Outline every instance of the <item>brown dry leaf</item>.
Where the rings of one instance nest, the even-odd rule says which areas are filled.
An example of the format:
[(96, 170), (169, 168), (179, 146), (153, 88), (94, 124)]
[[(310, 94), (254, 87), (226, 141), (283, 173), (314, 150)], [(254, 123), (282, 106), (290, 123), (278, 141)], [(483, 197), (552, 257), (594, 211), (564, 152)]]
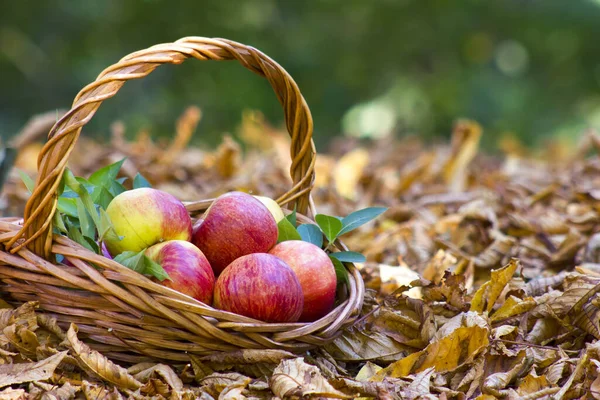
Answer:
[(10, 309), (4, 308), (0, 309), (0, 329), (3, 329), (12, 324), (21, 325), (26, 325), (29, 329), (34, 330), (38, 327), (35, 311), (38, 307), (38, 302), (27, 302), (15, 309)]
[(303, 357), (290, 360), (283, 360), (275, 370), (270, 380), (270, 387), (274, 394), (282, 398), (313, 396), (320, 396), (332, 398), (347, 399), (354, 397), (349, 396), (335, 389), (321, 374), (319, 370), (315, 366), (305, 363)]
[(519, 262), (517, 259), (513, 259), (505, 266), (498, 270), (493, 270), (491, 273), (491, 279), (480, 287), (475, 294), (471, 303), (471, 311), (480, 312), (490, 312), (506, 286), (508, 282), (512, 279), (513, 275), (519, 266)]
[(338, 338), (323, 347), (334, 359), (342, 361), (356, 361), (386, 359), (398, 359), (405, 355), (407, 348), (396, 341), (387, 335), (377, 332), (369, 332), (361, 330), (357, 328), (351, 328), (346, 331)]
[(536, 300), (531, 297), (527, 297), (523, 299), (510, 295), (498, 310), (494, 311), (490, 318), (493, 323), (507, 319), (511, 317), (525, 313), (531, 310), (537, 306)]
[(467, 183), (467, 170), (469, 165), (477, 153), (482, 130), (481, 126), (477, 122), (466, 120), (458, 121), (453, 130), (451, 155), (444, 168), (444, 181), (448, 184), (450, 192), (459, 192), (463, 191)]
[(126, 389), (135, 390), (141, 387), (142, 383), (140, 382), (127, 372), (127, 370), (114, 363), (98, 352), (89, 348), (89, 346), (80, 341), (77, 337), (77, 325), (71, 324), (67, 334), (67, 341), (70, 348), (79, 365), (89, 374), (98, 377), (102, 380), (113, 384), (120, 388)]
[(367, 361), (363, 367), (362, 367), (358, 373), (355, 378), (358, 381), (367, 381), (383, 368), (369, 361)]
[(591, 362), (595, 365), (596, 369), (596, 373), (597, 375), (596, 377), (590, 386), (590, 393), (594, 399), (599, 400), (600, 400), (600, 361), (592, 359)]
[(446, 336), (433, 342), (423, 350), (412, 354), (394, 363), (378, 372), (374, 379), (379, 381), (386, 377), (402, 378), (416, 372), (419, 372), (434, 366), (436, 372), (440, 373), (454, 370), (469, 363), (482, 351), (488, 346), (489, 341), (488, 339), (489, 329), (474, 325), (475, 326), (461, 327), (456, 329)]
[(194, 373), (194, 378), (198, 384), (201, 380), (214, 373), (215, 371), (203, 362), (201, 361), (201, 357), (194, 355), (190, 354), (189, 356)]
[(502, 392), (511, 382), (529, 372), (533, 364), (533, 358), (524, 350), (519, 352), (518, 356), (513, 359), (509, 360), (512, 365), (508, 371), (504, 372), (488, 373), (488, 375), (485, 379), (483, 385), (483, 392), (497, 396), (505, 396)]
[(539, 398), (551, 395), (559, 391), (559, 386), (550, 383), (544, 375), (539, 376), (533, 371), (525, 377), (519, 385), (516, 391), (520, 397)]
[(168, 386), (170, 390), (180, 391), (183, 390), (183, 384), (181, 380), (171, 367), (164, 364), (156, 364), (142, 371), (135, 374), (133, 377), (142, 383), (147, 383), (152, 379), (161, 380)]
[(37, 314), (37, 322), (39, 326), (54, 334), (58, 339), (62, 340), (66, 339), (66, 334), (63, 330), (58, 324), (56, 319), (46, 314)]
[(24, 400), (29, 398), (24, 389), (19, 389), (7, 388), (1, 391), (0, 392), (0, 400)]
[(50, 379), (53, 375), (55, 370), (59, 365), (67, 354), (66, 350), (55, 355), (35, 363), (24, 363), (0, 365), (0, 387), (26, 382), (39, 381)]
[(72, 386), (69, 382), (65, 382), (62, 386), (58, 387), (46, 392), (42, 395), (41, 400), (67, 400), (75, 398), (76, 393), (80, 391), (80, 387), (76, 386)]
[(230, 178), (236, 174), (241, 164), (241, 146), (228, 135), (226, 135), (217, 150), (215, 157), (215, 166), (220, 176), (224, 178)]
[(241, 386), (247, 387), (251, 381), (251, 379), (238, 373), (214, 373), (204, 378), (199, 382), (203, 389), (207, 390), (209, 394), (215, 397), (219, 397), (222, 392), (229, 388), (238, 388)]
[(219, 400), (243, 400), (248, 398), (242, 394), (246, 389), (247, 383), (245, 382), (241, 382), (234, 384), (230, 385), (221, 392), (219, 396)]
[(430, 388), (431, 378), (435, 372), (435, 368), (431, 367), (420, 372), (415, 375), (413, 380), (402, 392), (402, 399), (427, 399), (431, 395)]
[(267, 349), (263, 350), (243, 349), (238, 351), (228, 352), (222, 352), (207, 356), (201, 357), (200, 360), (204, 362), (208, 362), (216, 364), (226, 364), (230, 365), (263, 363), (278, 364), (284, 359), (292, 358), (296, 358), (297, 356), (289, 352), (282, 350)]
[(333, 169), (332, 174), (335, 190), (342, 196), (349, 199), (356, 199), (358, 192), (357, 187), (365, 169), (369, 163), (370, 157), (368, 152), (364, 149), (360, 148), (356, 148), (340, 158)]
[(11, 345), (15, 348), (24, 356), (33, 360), (36, 356), (36, 350), (40, 345), (36, 334), (30, 330), (25, 326), (18, 327), (14, 324), (7, 327), (2, 331)]
[(109, 388), (103, 385), (98, 385), (90, 383), (87, 380), (82, 382), (82, 391), (86, 399), (87, 400), (105, 399), (108, 400), (121, 400), (124, 398), (119, 391), (115, 387)]

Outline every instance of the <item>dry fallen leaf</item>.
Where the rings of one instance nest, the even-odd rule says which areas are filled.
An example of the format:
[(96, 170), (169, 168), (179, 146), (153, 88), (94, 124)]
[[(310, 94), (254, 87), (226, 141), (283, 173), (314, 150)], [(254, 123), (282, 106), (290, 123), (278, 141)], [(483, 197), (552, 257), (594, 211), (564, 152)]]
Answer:
[(283, 360), (280, 364), (274, 371), (270, 381), (270, 387), (274, 394), (282, 398), (313, 396), (319, 396), (331, 398), (348, 399), (354, 397), (345, 394), (337, 390), (324, 378), (316, 367), (305, 363), (303, 357), (289, 360)]
[(490, 312), (506, 286), (519, 266), (519, 260), (514, 259), (509, 262), (509, 264), (498, 270), (491, 271), (491, 279), (480, 287), (474, 295), (471, 305), (471, 311), (482, 312)]
[(77, 338), (77, 327), (72, 323), (67, 333), (67, 340), (73, 355), (81, 367), (83, 369), (92, 376), (97, 377), (104, 381), (116, 385), (121, 388), (135, 390), (141, 387), (142, 383), (140, 382), (127, 372), (127, 370), (114, 363), (98, 352), (92, 349)]
[(26, 382), (37, 381), (41, 381), (49, 379), (53, 376), (54, 372), (67, 354), (67, 351), (63, 351), (43, 360), (36, 362), (0, 365), (0, 387)]

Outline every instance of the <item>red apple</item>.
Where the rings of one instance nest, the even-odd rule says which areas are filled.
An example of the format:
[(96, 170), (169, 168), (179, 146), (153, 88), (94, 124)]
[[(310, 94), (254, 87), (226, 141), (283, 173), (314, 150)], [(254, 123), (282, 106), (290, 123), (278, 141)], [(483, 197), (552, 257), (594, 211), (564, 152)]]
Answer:
[(330, 312), (333, 307), (335, 300), (337, 281), (335, 269), (327, 253), (314, 244), (296, 240), (291, 240), (279, 243), (269, 251), (269, 254), (276, 256), (289, 265), (298, 277), (304, 296), (304, 306), (299, 321), (306, 322), (315, 321)]
[(161, 284), (168, 287), (190, 296), (206, 304), (210, 305), (212, 301), (213, 292), (215, 280), (214, 274), (208, 261), (202, 252), (190, 242), (179, 240), (171, 240), (154, 245), (148, 248), (145, 253), (149, 258), (161, 265), (170, 278), (162, 281)]
[(214, 201), (203, 216), (203, 220), (194, 231), (192, 241), (205, 254), (217, 276), (234, 260), (245, 255), (253, 253), (266, 253), (277, 243), (278, 229), (274, 218), (266, 206), (251, 195), (241, 192), (231, 192), (220, 196)]
[(107, 250), (114, 256), (126, 251), (138, 252), (159, 242), (170, 240), (190, 240), (192, 227), (190, 217), (183, 203), (171, 194), (153, 188), (139, 188), (121, 193), (112, 200), (106, 210), (110, 218), (117, 236), (123, 236), (122, 240), (114, 239), (105, 239)]
[(303, 296), (301, 287), (297, 277), (289, 266), (279, 258), (265, 253), (253, 253), (239, 258), (234, 261), (224, 270), (215, 283), (214, 300), (214, 307), (267, 322), (293, 322), (297, 321), (302, 311), (303, 303)]

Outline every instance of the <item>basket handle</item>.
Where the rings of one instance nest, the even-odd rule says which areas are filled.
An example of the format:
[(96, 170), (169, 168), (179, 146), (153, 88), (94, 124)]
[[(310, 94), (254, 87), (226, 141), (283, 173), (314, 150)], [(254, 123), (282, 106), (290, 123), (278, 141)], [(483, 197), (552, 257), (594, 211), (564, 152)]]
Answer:
[(172, 43), (160, 44), (130, 54), (103, 71), (94, 82), (83, 88), (76, 97), (71, 109), (50, 130), (47, 142), (39, 154), (38, 163), (38, 175), (35, 188), (25, 207), (23, 227), (6, 245), (13, 253), (26, 246), (35, 253), (47, 259), (51, 256), (52, 234), (52, 221), (57, 205), (57, 190), (68, 159), (83, 126), (89, 122), (103, 101), (114, 96), (126, 81), (145, 77), (161, 64), (179, 64), (191, 57), (201, 60), (237, 60), (245, 67), (268, 80), (284, 110), (287, 129), (291, 137), (291, 155), (292, 161), (290, 172), (294, 186), (277, 200), (281, 205), (294, 201), (299, 212), (306, 213), (310, 208), (310, 193), (314, 180), (314, 167), (316, 152), (312, 139), (313, 123), (310, 111), (297, 85), (289, 74), (278, 64), (266, 55), (250, 46), (224, 39), (214, 39), (199, 37), (186, 37)]

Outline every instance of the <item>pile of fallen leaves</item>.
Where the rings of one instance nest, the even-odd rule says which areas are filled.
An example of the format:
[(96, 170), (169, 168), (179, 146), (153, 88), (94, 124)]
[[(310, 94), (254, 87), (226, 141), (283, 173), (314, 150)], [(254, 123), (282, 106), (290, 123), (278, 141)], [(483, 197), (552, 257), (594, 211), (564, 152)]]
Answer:
[[(329, 345), (302, 355), (276, 350), (247, 350), (202, 357), (190, 355), (190, 363), (118, 365), (87, 346), (74, 325), (60, 326), (29, 303), (14, 308), (7, 297), (0, 310), (0, 399), (45, 398), (267, 399), (272, 398), (376, 398), (383, 399), (490, 398), (551, 399), (600, 398), (600, 298), (596, 297), (600, 289), (600, 140), (590, 131), (576, 149), (553, 144), (534, 154), (509, 137), (499, 142), (503, 155), (487, 156), (478, 151), (482, 129), (472, 121), (461, 121), (455, 125), (450, 144), (424, 145), (418, 138), (386, 139), (364, 145), (347, 138), (333, 144), (330, 154), (319, 154), (313, 199), (320, 213), (339, 216), (367, 206), (386, 206), (391, 209), (381, 218), (344, 238), (349, 248), (367, 255), (367, 262), (359, 266), (368, 288), (360, 320)], [(171, 192), (185, 201), (213, 198), (226, 191), (241, 190), (275, 197), (290, 187), (289, 136), (267, 124), (259, 113), (245, 113), (237, 141), (226, 135), (216, 150), (204, 150), (188, 144), (202, 114), (192, 107), (182, 115), (171, 139), (153, 140), (148, 132), (139, 132), (130, 141), (122, 123), (113, 124), (108, 144), (81, 138), (68, 166), (79, 176), (127, 156), (122, 172), (132, 179), (139, 171), (157, 188)], [(40, 134), (55, 115), (37, 120), (12, 142), (19, 150), (16, 167), (31, 175), (35, 173)], [(21, 215), (28, 193), (13, 170), (4, 188), (0, 208), (3, 215)]]

